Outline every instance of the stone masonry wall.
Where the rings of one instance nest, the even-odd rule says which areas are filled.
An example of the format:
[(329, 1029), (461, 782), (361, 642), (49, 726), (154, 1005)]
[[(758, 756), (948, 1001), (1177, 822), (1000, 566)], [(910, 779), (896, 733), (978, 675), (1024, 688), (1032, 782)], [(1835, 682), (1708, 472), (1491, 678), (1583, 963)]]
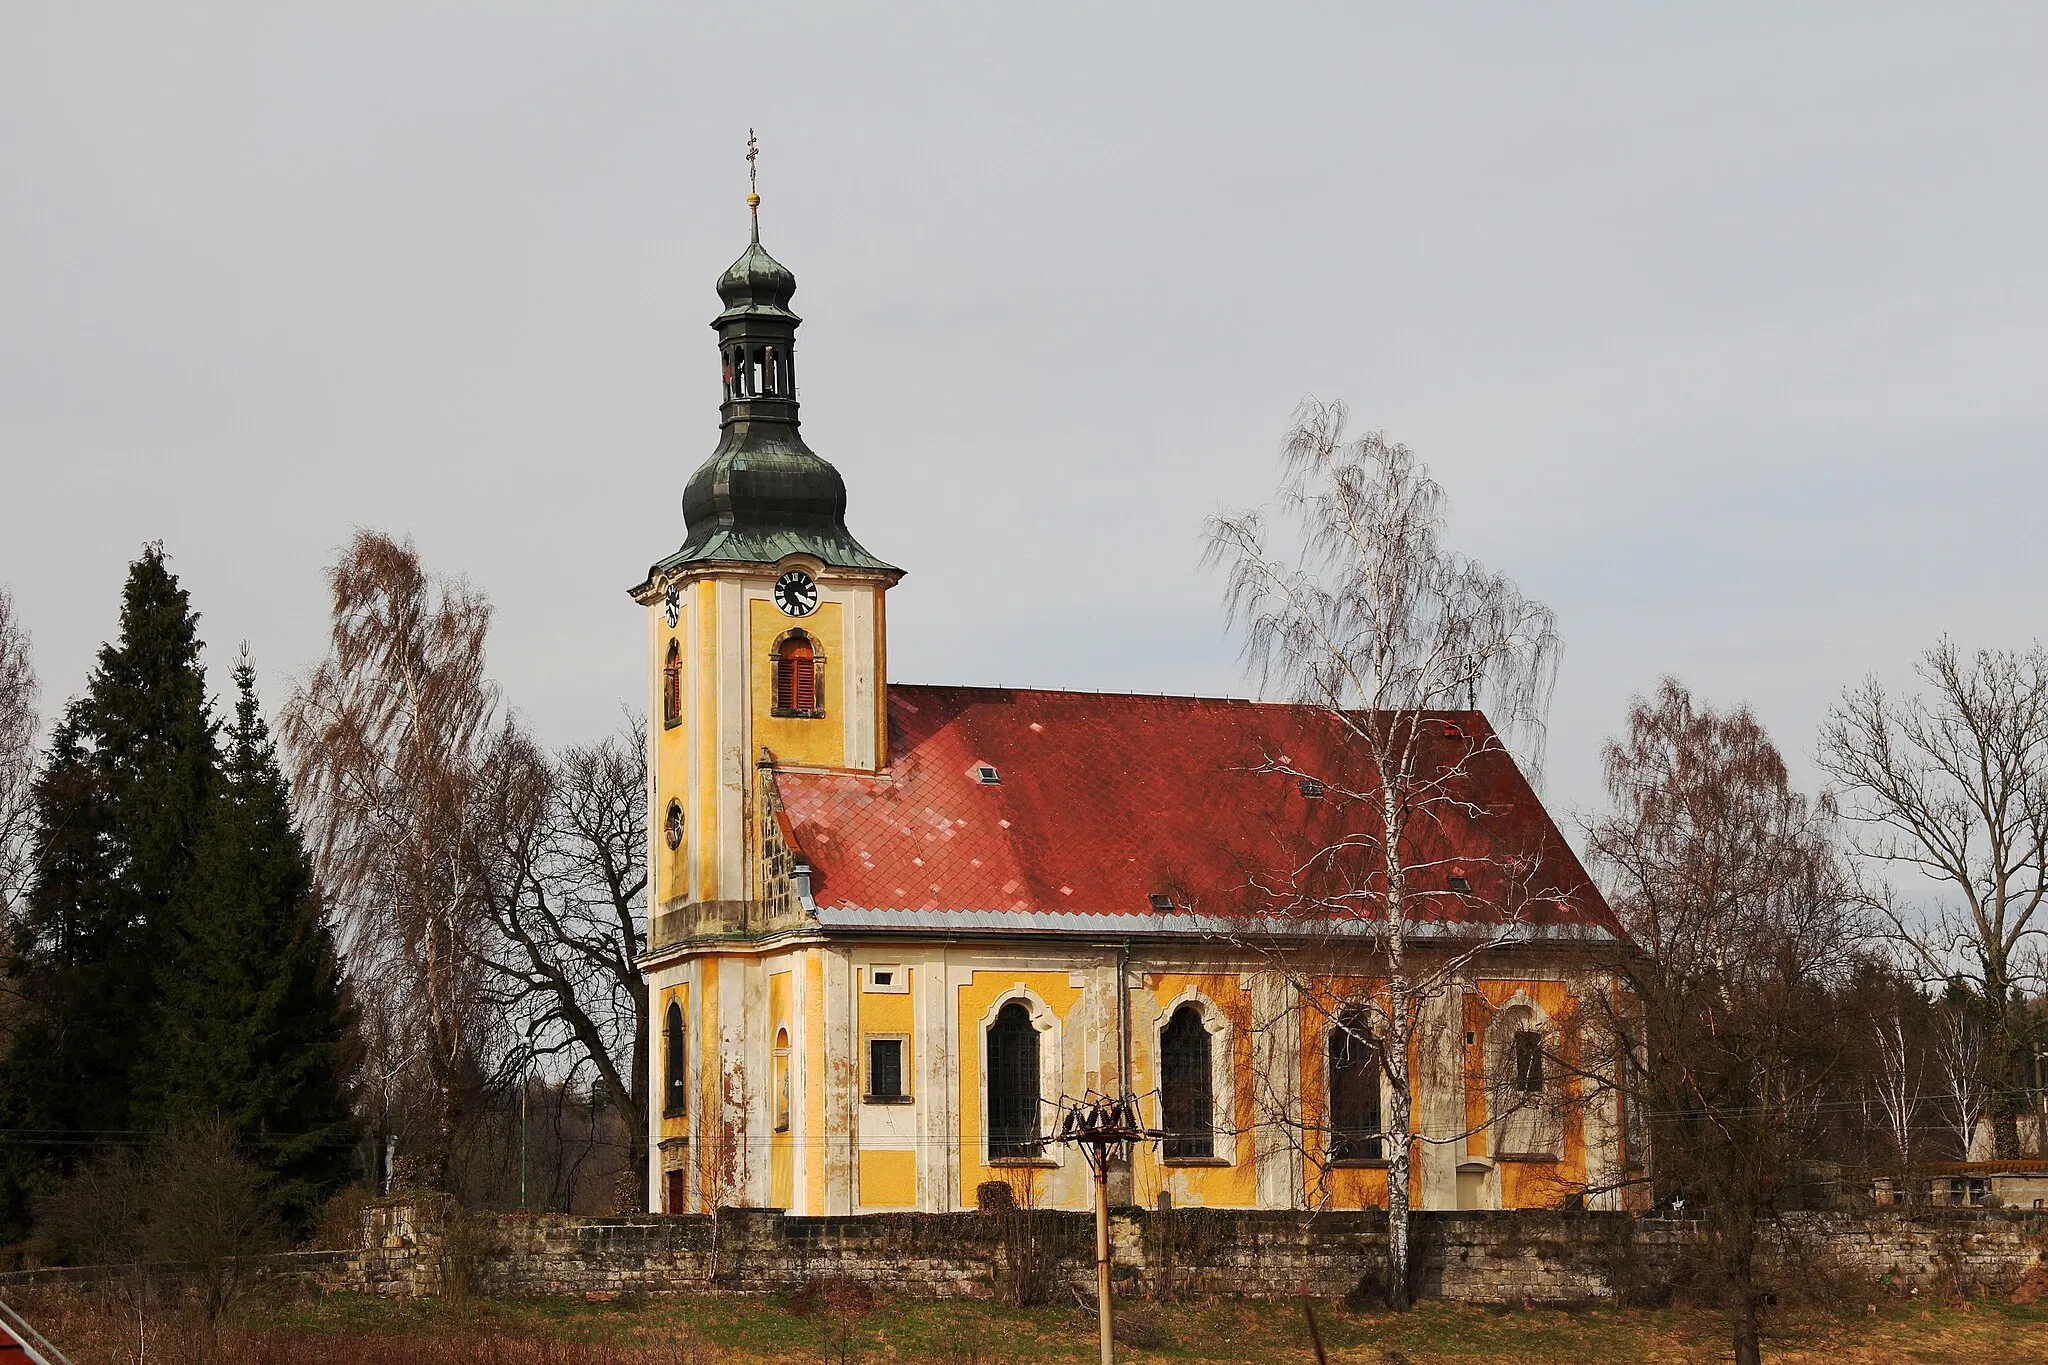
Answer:
[[(815, 1279), (859, 1281), (888, 1292), (927, 1299), (994, 1295), (1028, 1234), (1059, 1280), (1085, 1289), (1092, 1281), (1092, 1220), (1084, 1214), (899, 1214), (793, 1218), (775, 1210), (726, 1209), (715, 1215), (589, 1217), (462, 1214), (448, 1205), (398, 1201), (365, 1210), (363, 1247), (319, 1268), (325, 1287), (394, 1296), (441, 1294), (457, 1284), (476, 1295), (507, 1296), (786, 1292)], [(1682, 1273), (1696, 1224), (1617, 1213), (1516, 1212), (1418, 1212), (1413, 1223), (1415, 1293), (1467, 1302), (1553, 1304), (1657, 1300)], [(1377, 1267), (1385, 1251), (1385, 1218), (1377, 1212), (1326, 1215), (1186, 1209), (1167, 1212), (1124, 1210), (1112, 1215), (1112, 1253), (1119, 1290), (1132, 1294), (1261, 1297), (1344, 1294)], [(1776, 1254), (1895, 1292), (2007, 1293), (2048, 1248), (2048, 1214), (1997, 1209), (1855, 1215), (1797, 1214)]]

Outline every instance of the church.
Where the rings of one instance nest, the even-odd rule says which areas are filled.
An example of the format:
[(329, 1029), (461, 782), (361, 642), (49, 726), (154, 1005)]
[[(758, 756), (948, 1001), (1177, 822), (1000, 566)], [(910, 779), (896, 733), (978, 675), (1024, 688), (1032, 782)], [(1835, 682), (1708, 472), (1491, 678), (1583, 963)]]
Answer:
[[(972, 1209), (996, 1180), (1036, 1207), (1089, 1208), (1094, 1190), (1084, 1154), (1050, 1141), (1057, 1102), (1089, 1093), (1132, 1094), (1159, 1138), (1135, 1144), (1111, 1178), (1117, 1201), (1250, 1209), (1364, 1208), (1386, 1203), (1385, 1078), (1367, 1040), (1321, 1003), (1373, 992), (1371, 955), (1303, 939), (1290, 962), (1327, 954), (1328, 992), (1274, 965), (1278, 937), (1256, 896), (1268, 870), (1342, 833), (1343, 807), (1301, 772), (1343, 767), (1342, 739), (1313, 708), (1232, 700), (902, 683), (889, 677), (887, 594), (906, 572), (868, 549), (848, 530), (846, 483), (800, 436), (794, 276), (762, 247), (756, 194), (751, 244), (717, 282), (716, 351), (723, 389), (717, 445), (683, 489), (684, 538), (631, 592), (646, 613), (650, 780), (646, 1040), (651, 1063), (649, 1186), (656, 1211), (701, 1212), (738, 1204), (812, 1215)], [(1599, 960), (1626, 943), (1611, 913), (1483, 714), (1460, 711), (1432, 721), (1446, 747), (1489, 741), (1470, 802), (1499, 818), (1447, 825), (1425, 948), (1458, 964), (1455, 987), (1427, 1000), (1410, 1067), (1414, 1096), (1413, 1205), (1419, 1208), (1623, 1207), (1644, 1152), (1596, 1068), (1558, 1065), (1582, 1000), (1615, 987)], [(1506, 865), (1545, 888), (1538, 913), (1509, 915), (1489, 878)], [(1511, 836), (1529, 857), (1498, 857)]]

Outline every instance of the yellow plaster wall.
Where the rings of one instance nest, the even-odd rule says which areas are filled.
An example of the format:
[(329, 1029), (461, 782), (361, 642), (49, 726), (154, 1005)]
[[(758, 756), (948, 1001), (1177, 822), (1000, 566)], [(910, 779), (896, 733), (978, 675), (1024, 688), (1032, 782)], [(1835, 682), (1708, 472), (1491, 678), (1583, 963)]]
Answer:
[(824, 955), (815, 949), (804, 953), (804, 1044), (806, 1061), (803, 1103), (805, 1132), (810, 1154), (806, 1170), (806, 1211), (812, 1214), (823, 1213), (825, 1197), (826, 1078), (827, 1065), (824, 975)]
[[(1465, 1049), (1466, 1111), (1468, 1125), (1475, 1127), (1487, 1117), (1485, 1063), (1487, 1030), (1494, 1013), (1520, 992), (1535, 1002), (1561, 1034), (1561, 1044), (1568, 1052), (1576, 1043), (1576, 1004), (1565, 981), (1541, 979), (1495, 979), (1476, 982), (1480, 998), (1466, 998), (1466, 1027), (1476, 1042)], [(1563, 1083), (1564, 1112), (1562, 1154), (1556, 1161), (1522, 1160), (1498, 1162), (1502, 1208), (1549, 1208), (1585, 1188), (1586, 1158), (1583, 1117), (1576, 1103), (1580, 1087), (1576, 1077), (1567, 1073)], [(1475, 1132), (1468, 1138), (1468, 1154), (1489, 1155), (1493, 1136), (1489, 1129)]]
[(660, 600), (649, 609), (653, 630), (650, 666), (652, 674), (649, 725), (655, 739), (653, 808), (649, 827), (655, 841), (654, 904), (658, 905), (688, 893), (688, 863), (692, 842), (688, 835), (678, 849), (670, 850), (663, 835), (664, 815), (671, 798), (683, 801), (687, 814), (691, 781), (688, 762), (688, 715), (689, 675), (694, 663), (686, 654), (682, 660), (685, 673), (683, 719), (673, 727), (664, 725), (664, 674), (668, 647), (673, 640), (681, 648), (683, 617), (677, 629), (668, 628)]
[(697, 827), (685, 846), (695, 850), (701, 899), (714, 900), (741, 896), (740, 889), (725, 890), (720, 887), (719, 863), (718, 740), (717, 709), (719, 648), (715, 581), (707, 578), (690, 584), (688, 601), (697, 621), (696, 694), (697, 771), (696, 778), (698, 797)]
[[(982, 1022), (996, 998), (1020, 984), (1037, 995), (1064, 1030), (1075, 1003), (1081, 999), (1083, 990), (1069, 985), (1067, 970), (1042, 971), (975, 970), (957, 992), (957, 1020), (960, 1060), (957, 1076), (960, 1141), (961, 1203), (972, 1206), (976, 1185), (999, 1176), (1000, 1168), (991, 1168), (987, 1162), (982, 1132)], [(1055, 1046), (1054, 1041), (1041, 1035), (1041, 1048)], [(1059, 1099), (1057, 1094), (1040, 1096), (1047, 1102)]]
[(900, 1035), (906, 1039), (903, 1062), (906, 1093), (916, 1095), (916, 1072), (914, 1062), (916, 1047), (914, 1012), (916, 969), (898, 966), (896, 970), (903, 972), (909, 981), (911, 990), (898, 994), (869, 992), (865, 987), (866, 966), (860, 969), (860, 990), (858, 1001), (860, 1048), (857, 1064), (860, 1068), (861, 1094), (868, 1093), (866, 1038), (875, 1035)]
[[(845, 766), (844, 671), (854, 662), (844, 654), (843, 608), (836, 602), (823, 602), (812, 615), (796, 620), (784, 614), (769, 600), (757, 599), (749, 602), (749, 670), (754, 746), (768, 748), (780, 763), (803, 766), (836, 767)], [(790, 629), (801, 629), (810, 635), (825, 660), (823, 700), (826, 715), (812, 720), (773, 716), (773, 674), (767, 660), (776, 640)]]
[[(793, 973), (787, 969), (770, 973), (768, 977), (770, 1064), (771, 1091), (768, 1097), (770, 1136), (770, 1206), (787, 1209), (792, 1205), (794, 1193), (794, 1128), (797, 1112), (793, 1078), (798, 1041), (790, 1029)], [(774, 1131), (774, 1112), (780, 1099), (773, 1089), (776, 1083), (774, 1051), (786, 1032), (789, 1051), (784, 1065), (792, 1070), (784, 1074), (791, 1076), (790, 1129)]]
[(863, 1147), (858, 1156), (859, 1203), (865, 1209), (912, 1208), (916, 1207), (916, 1153), (914, 1149), (874, 1149)]
[[(669, 1006), (673, 1002), (681, 1011), (684, 1022), (686, 1063), (696, 1055), (698, 1037), (692, 1037), (689, 988), (686, 983), (668, 987), (662, 991), (656, 1012), (656, 1053), (662, 1066), (666, 1065), (666, 1019)], [(662, 1115), (660, 1122), (661, 1140), (688, 1139), (690, 1130), (690, 1116), (687, 1112), (676, 1116)], [(664, 1073), (653, 1097), (659, 1105), (667, 1092), (667, 1077)], [(686, 1090), (685, 1103), (690, 1103)]]
[(712, 1212), (720, 1201), (733, 1170), (733, 1135), (724, 1130), (719, 1108), (724, 1071), (719, 1021), (720, 987), (717, 956), (700, 959), (697, 1026), (695, 1034), (699, 1049), (698, 1088), (695, 1100), (696, 1121), (692, 1141), (695, 1170), (694, 1188), (700, 1212)]
[[(1253, 1072), (1251, 998), (1236, 972), (1204, 974), (1166, 973), (1145, 975), (1144, 982), (1163, 1014), (1156, 1025), (1132, 1040), (1135, 1091), (1158, 1090), (1162, 1080), (1159, 1032), (1169, 1021), (1164, 1012), (1190, 988), (1214, 1005), (1231, 1025), (1229, 1038), (1232, 1112), (1214, 1114), (1218, 1153), (1232, 1152), (1231, 1166), (1187, 1166), (1162, 1162), (1158, 1143), (1139, 1143), (1134, 1150), (1133, 1175), (1135, 1191), (1142, 1203), (1150, 1204), (1162, 1188), (1170, 1188), (1177, 1204), (1219, 1207), (1255, 1205), (1256, 1179), (1252, 1137), (1256, 1084)], [(1234, 1149), (1228, 1131), (1233, 1128), (1236, 1134)]]
[[(908, 989), (902, 994), (872, 993), (864, 988), (869, 967), (862, 966), (857, 974), (858, 1051), (856, 1061), (860, 1094), (869, 1093), (867, 1038), (876, 1035), (901, 1035), (904, 1039), (903, 1076), (906, 1092), (915, 1097), (918, 1083), (914, 1060), (916, 1052), (914, 1008), (917, 969), (899, 965), (894, 969), (904, 973)], [(862, 1147), (858, 1171), (858, 1203), (866, 1208), (908, 1208), (917, 1206), (915, 1151)]]

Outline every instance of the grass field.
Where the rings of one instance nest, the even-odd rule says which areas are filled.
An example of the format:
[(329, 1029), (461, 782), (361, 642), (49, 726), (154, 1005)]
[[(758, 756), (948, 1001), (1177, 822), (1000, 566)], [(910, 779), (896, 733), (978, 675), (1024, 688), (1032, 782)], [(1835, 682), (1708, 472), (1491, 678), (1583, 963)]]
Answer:
[[(78, 1365), (137, 1365), (137, 1361), (209, 1365), (692, 1365), (714, 1362), (1062, 1362), (1095, 1360), (1093, 1317), (1077, 1307), (1021, 1310), (980, 1303), (885, 1302), (866, 1309), (787, 1299), (614, 1302), (390, 1302), (347, 1296), (248, 1309), (215, 1343), (191, 1326), (135, 1319), (75, 1293), (21, 1295), (16, 1304)], [(1494, 1362), (1692, 1362), (1730, 1359), (1722, 1318), (1700, 1310), (1497, 1311), (1430, 1301), (1408, 1315), (1352, 1314), (1331, 1303), (1315, 1305), (1330, 1360), (1388, 1365)], [(1882, 1306), (1873, 1316), (1785, 1316), (1772, 1325), (1766, 1359), (1850, 1365), (1879, 1361), (1998, 1362), (2048, 1360), (2048, 1308), (1975, 1301), (1967, 1304)], [(1133, 1307), (1134, 1342), (1118, 1347), (1121, 1361), (1313, 1361), (1300, 1303), (1220, 1303)]]

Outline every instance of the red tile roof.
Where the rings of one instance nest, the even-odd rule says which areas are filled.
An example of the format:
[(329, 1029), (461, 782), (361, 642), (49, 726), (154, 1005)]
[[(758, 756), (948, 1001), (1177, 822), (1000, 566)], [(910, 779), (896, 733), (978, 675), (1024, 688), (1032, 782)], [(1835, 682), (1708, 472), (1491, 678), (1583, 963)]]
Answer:
[[(1315, 861), (1316, 852), (1367, 826), (1335, 789), (1363, 790), (1357, 746), (1346, 744), (1333, 718), (1314, 708), (1227, 700), (1011, 689), (893, 685), (888, 689), (891, 769), (877, 777), (786, 767), (776, 777), (794, 840), (810, 865), (817, 906), (871, 910), (1150, 914), (1155, 893), (1203, 914), (1272, 913), (1273, 898), (1251, 888)], [(1468, 763), (1453, 805), (1418, 823), (1413, 857), (1430, 858), (1423, 918), (1479, 923), (1498, 921), (1502, 902), (1524, 903), (1523, 921), (1619, 933), (1612, 916), (1530, 786), (1478, 712), (1431, 713), (1429, 765)], [(1271, 760), (1326, 779), (1332, 798), (1307, 799), (1294, 775), (1252, 771)], [(1452, 894), (1452, 875), (1465, 875), (1474, 894)], [(992, 785), (976, 776), (984, 765), (997, 771)]]

